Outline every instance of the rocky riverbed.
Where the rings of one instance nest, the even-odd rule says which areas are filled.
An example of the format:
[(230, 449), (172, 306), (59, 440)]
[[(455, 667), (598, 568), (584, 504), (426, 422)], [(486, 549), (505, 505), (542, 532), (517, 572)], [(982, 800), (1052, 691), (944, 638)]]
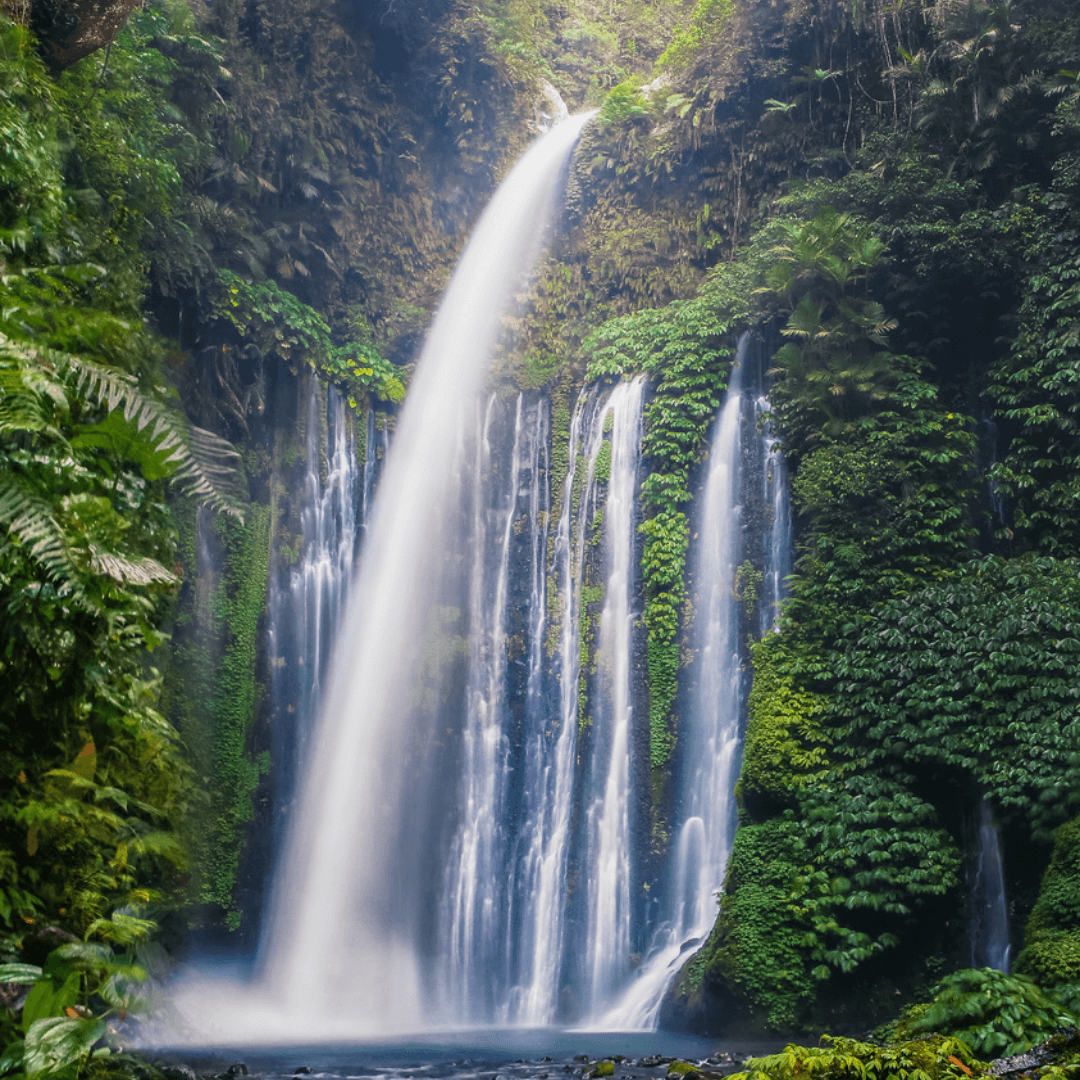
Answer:
[(558, 1045), (533, 1045), (516, 1050), (497, 1041), (487, 1045), (457, 1046), (357, 1046), (310, 1049), (296, 1048), (241, 1054), (224, 1050), (184, 1051), (164, 1055), (157, 1063), (169, 1080), (408, 1080), (592, 1080), (609, 1077), (613, 1080), (707, 1080), (739, 1071), (749, 1056), (774, 1051), (777, 1045), (718, 1045), (699, 1040), (675, 1039), (663, 1046), (639, 1036), (583, 1037), (576, 1040), (567, 1034)]

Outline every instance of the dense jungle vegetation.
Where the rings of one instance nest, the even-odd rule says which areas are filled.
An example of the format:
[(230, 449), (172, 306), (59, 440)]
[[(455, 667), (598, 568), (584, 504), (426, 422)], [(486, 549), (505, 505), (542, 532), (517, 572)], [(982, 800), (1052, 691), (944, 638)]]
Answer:
[[(667, 1002), (671, 1022), (784, 1031), (867, 1028), (910, 1006), (873, 1044), (846, 1040), (757, 1062), (761, 1076), (966, 1076), (1075, 1022), (1080, 1003), (1080, 264), (1080, 19), (1066, 0), (434, 0), (146, 1), (103, 48), (59, 71), (52, 44), (70, 34), (75, 0), (4, 0), (0, 5), (0, 679), (0, 1006), (4, 1007), (0, 1074), (109, 1074), (124, 1065), (106, 1046), (189, 929), (245, 933), (244, 843), (269, 763), (260, 751), (257, 644), (271, 552), (293, 541), (271, 458), (295, 460), (298, 435), (270, 416), (284, 389), (312, 372), (391, 424), (426, 322), (479, 207), (532, 134), (550, 81), (574, 109), (601, 106), (572, 165), (565, 226), (542, 266), (517, 338), (498, 363), (495, 383), (551, 395), (555, 472), (577, 392), (589, 381), (649, 372), (643, 530), (654, 836), (664, 838), (688, 603), (689, 507), (738, 336), (752, 331), (768, 357), (774, 429), (785, 445), (798, 517), (798, 564), (777, 632), (756, 642), (737, 838), (715, 930)], [(1016, 974), (965, 971), (965, 846), (979, 798), (989, 802), (1004, 837)], [(196, 522), (202, 520), (222, 569), (196, 588)], [(1080, 1053), (1068, 1042), (1056, 1071), (1073, 1076)]]

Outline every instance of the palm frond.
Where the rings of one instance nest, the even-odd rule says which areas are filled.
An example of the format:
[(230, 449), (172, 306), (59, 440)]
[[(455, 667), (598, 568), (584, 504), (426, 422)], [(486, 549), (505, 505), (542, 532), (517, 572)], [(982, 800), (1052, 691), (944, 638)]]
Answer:
[(110, 577), (121, 583), (137, 585), (172, 584), (178, 580), (174, 574), (154, 559), (147, 557), (138, 557), (134, 558), (92, 547), (90, 563), (92, 570), (96, 573)]

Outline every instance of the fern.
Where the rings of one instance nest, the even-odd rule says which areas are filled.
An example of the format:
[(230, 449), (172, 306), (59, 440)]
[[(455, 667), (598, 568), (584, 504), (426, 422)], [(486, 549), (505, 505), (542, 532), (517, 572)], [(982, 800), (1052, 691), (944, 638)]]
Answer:
[(243, 517), (242, 496), (238, 482), (239, 454), (227, 440), (211, 432), (188, 423), (184, 418), (141, 390), (131, 376), (77, 357), (67, 356), (61, 359), (61, 373), (70, 373), (72, 383), (81, 394), (105, 407), (107, 411), (121, 410), (124, 419), (134, 427), (135, 432), (147, 436), (154, 453), (175, 471), (174, 475), (183, 493), (218, 510)]
[(0, 556), (7, 558), (15, 546), (21, 547), (71, 599), (83, 605), (89, 605), (89, 600), (79, 581), (79, 570), (68, 548), (63, 533), (48, 503), (27, 488), (20, 479), (9, 474), (0, 473), (0, 523), (4, 528), (4, 534), (0, 538)]

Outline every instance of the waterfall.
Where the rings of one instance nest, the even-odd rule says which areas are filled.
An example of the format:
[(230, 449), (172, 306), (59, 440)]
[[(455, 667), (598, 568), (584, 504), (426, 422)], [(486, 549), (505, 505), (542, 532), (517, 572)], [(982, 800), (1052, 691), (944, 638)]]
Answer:
[(761, 498), (766, 517), (764, 562), (761, 590), (757, 603), (759, 636), (771, 631), (777, 623), (781, 602), (786, 595), (786, 582), (793, 569), (792, 561), (794, 542), (786, 464), (782, 450), (767, 420), (771, 406), (765, 394), (755, 398), (755, 426), (760, 429), (757, 449), (759, 457), (763, 461)]
[(384, 461), (389, 449), (389, 430), (384, 417), (382, 423), (377, 420), (375, 411), (370, 409), (367, 413), (365, 440), (365, 453), (361, 491), (361, 523), (365, 534), (374, 498), (375, 484), (380, 462)]
[[(560, 584), (555, 677), (545, 674), (548, 616), (544, 572), (547, 557), (546, 488), (539, 479), (547, 441), (546, 413), (517, 400), (512, 437), (499, 437), (499, 405), (493, 396), (477, 422), (470, 502), (469, 640), (462, 756), (456, 808), (459, 823), (451, 844), (440, 904), (438, 970), (440, 1018), (447, 1022), (492, 1022), (541, 1027), (555, 1021), (564, 979), (574, 984), (577, 964), (565, 956), (567, 872), (575, 837), (572, 825), (582, 679), (582, 627), (591, 594), (585, 586), (595, 542), (602, 548), (605, 580), (597, 661), (599, 686), (588, 754), (589, 789), (599, 792), (586, 813), (586, 835), (579, 839), (589, 871), (581, 889), (587, 926), (584, 972), (577, 972), (579, 997), (601, 1000), (626, 972), (630, 934), (629, 807), (631, 617), (635, 567), (635, 519), (644, 378), (594, 393), (580, 399), (570, 425), (570, 469), (553, 538), (553, 569)], [(509, 604), (515, 581), (523, 572), (529, 584), (516, 605)], [(525, 667), (515, 693), (512, 666)]]
[(746, 600), (739, 569), (749, 554), (747, 531), (748, 506), (754, 505), (768, 522), (760, 558), (761, 589), (755, 603), (759, 633), (772, 628), (791, 563), (791, 521), (783, 459), (766, 424), (759, 433), (757, 419), (769, 410), (766, 397), (749, 402), (743, 388), (749, 363), (750, 336), (743, 335), (733, 364), (726, 396), (713, 433), (692, 560), (695, 591), (692, 643), (694, 654), (686, 725), (680, 730), (678, 797), (675, 839), (670, 855), (662, 917), (641, 970), (614, 1007), (603, 1015), (599, 1027), (634, 1030), (656, 1027), (664, 993), (692, 952), (708, 935), (718, 912), (716, 897), (721, 887), (736, 828), (735, 784), (741, 760), (742, 722), (747, 688), (740, 632), (746, 632), (739, 605)]
[[(532, 654), (537, 665), (530, 673), (530, 727), (526, 750), (524, 823), (518, 872), (523, 962), (519, 984), (511, 998), (511, 1019), (530, 1027), (551, 1023), (557, 1012), (565, 942), (567, 870), (570, 849), (575, 756), (577, 748), (580, 667), (580, 583), (583, 576), (588, 513), (594, 488), (596, 460), (602, 441), (597, 435), (599, 410), (594, 396), (583, 396), (574, 409), (568, 435), (568, 464), (558, 522), (554, 531), (551, 577), (555, 587), (557, 621), (545, 646), (541, 640), (547, 618), (537, 625)], [(553, 679), (543, 679), (542, 652), (546, 648), (556, 663)], [(575, 491), (574, 479), (584, 461), (585, 491)], [(575, 493), (580, 511), (574, 518)], [(550, 701), (557, 701), (558, 709), (553, 714)]]
[[(611, 996), (624, 983), (629, 967), (631, 927), (631, 889), (630, 776), (632, 714), (631, 684), (632, 621), (634, 613), (636, 497), (640, 456), (643, 377), (615, 387), (600, 415), (600, 434), (610, 421), (608, 494), (603, 509), (604, 589), (596, 663), (597, 674), (593, 700), (591, 769), (588, 790), (595, 793), (587, 810), (587, 955), (588, 985), (583, 989), (590, 1013), (609, 1003)], [(595, 480), (596, 462), (594, 457), (590, 477)]]
[(337, 640), (331, 678), (274, 886), (262, 953), (262, 983), (229, 1008), (207, 1001), (234, 1033), (242, 1028), (240, 1010), (261, 1035), (280, 1038), (284, 1028), (332, 1037), (420, 1030), (426, 1021), (421, 966), (438, 947), (438, 919), (423, 884), (453, 844), (453, 785), (446, 782), (471, 750), (460, 731), (463, 697), (484, 689), (467, 675), (472, 644), (469, 623), (469, 522), (465, 520), (475, 431), (475, 409), (507, 306), (535, 261), (569, 155), (588, 117), (583, 115), (558, 126), (531, 147), (496, 193), (467, 246), (425, 342), (369, 517), (361, 566)]
[[(513, 738), (515, 720), (508, 692), (509, 667), (524, 650), (525, 635), (542, 626), (544, 597), (542, 585), (544, 531), (540, 510), (540, 462), (546, 446), (546, 409), (527, 405), (519, 394), (514, 412), (509, 469), (500, 469), (497, 432), (502, 411), (494, 394), (478, 413), (470, 496), (469, 647), (463, 755), (457, 809), (460, 820), (448, 860), (440, 912), (442, 952), (441, 1001), (457, 1003), (447, 1019), (476, 1021), (496, 1018), (506, 1021), (505, 1004), (511, 994), (517, 950), (512, 867), (514, 840), (509, 819), (515, 768)], [(520, 555), (529, 561), (532, 585), (520, 616), (525, 627), (514, 635), (522, 644), (511, 649), (512, 554), (527, 529), (527, 545)]]
[(343, 612), (354, 567), (356, 535), (363, 508), (356, 505), (359, 481), (355, 440), (346, 405), (337, 392), (310, 378), (304, 412), (304, 470), (297, 511), (298, 531), (292, 565), (276, 567), (270, 578), (267, 601), (267, 651), (270, 658), (270, 701), (274, 715), (271, 757), (278, 765), (277, 803), (288, 803), (305, 765), (312, 726), (320, 708), (334, 637)]
[(1007, 902), (999, 835), (989, 805), (985, 799), (980, 799), (976, 817), (976, 848), (973, 872), (969, 874), (969, 943), (972, 967), (989, 967), (1006, 973), (1009, 969), (1011, 948)]

